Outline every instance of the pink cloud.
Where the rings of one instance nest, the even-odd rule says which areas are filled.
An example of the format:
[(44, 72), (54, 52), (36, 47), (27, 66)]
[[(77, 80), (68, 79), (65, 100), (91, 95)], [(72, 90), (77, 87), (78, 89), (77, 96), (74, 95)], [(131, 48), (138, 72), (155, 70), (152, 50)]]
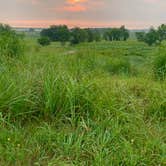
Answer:
[(88, 1), (89, 0), (67, 0), (67, 3), (73, 4), (78, 3), (80, 3)]
[(133, 29), (137, 27), (138, 28), (144, 28), (146, 24), (146, 27), (150, 27), (151, 25), (151, 23), (149, 22), (133, 22), (126, 20), (122, 22), (123, 21), (118, 21), (114, 20), (110, 22), (106, 21), (102, 21), (98, 22), (99, 21), (94, 21), (82, 20), (81, 23), (79, 19), (77, 20), (60, 19), (58, 20), (16, 20), (8, 21), (9, 24), (15, 27), (34, 27), (45, 28), (50, 26), (51, 25), (55, 25), (64, 24), (69, 26), (70, 28), (78, 26), (83, 28), (88, 27), (120, 27), (122, 25), (126, 25), (126, 27)]
[(87, 10), (87, 8), (85, 6), (81, 5), (72, 5), (68, 6), (64, 6), (62, 9), (63, 11), (74, 12), (83, 12)]
[(89, 1), (87, 0), (66, 0), (66, 2), (63, 7), (60, 8), (60, 11), (64, 12), (62, 11), (73, 12), (83, 12), (87, 10), (87, 4), (85, 2)]

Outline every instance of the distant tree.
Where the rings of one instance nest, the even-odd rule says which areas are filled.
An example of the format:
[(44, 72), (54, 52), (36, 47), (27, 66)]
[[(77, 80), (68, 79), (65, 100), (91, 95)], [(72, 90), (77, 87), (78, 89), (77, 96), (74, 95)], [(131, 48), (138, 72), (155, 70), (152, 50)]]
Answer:
[(160, 41), (166, 40), (166, 25), (164, 24), (162, 24), (162, 25), (158, 27), (159, 42)]
[(38, 43), (43, 46), (51, 45), (50, 44), (50, 39), (48, 37), (42, 36), (44, 37), (40, 37), (38, 40)]
[(144, 32), (136, 32), (135, 35), (136, 33), (136, 37), (138, 41), (144, 41), (145, 39), (145, 37), (146, 33)]
[(166, 40), (166, 25), (164, 24), (163, 24), (157, 28), (157, 29), (156, 31), (153, 27), (151, 28), (150, 29), (147, 33), (143, 32), (136, 32), (136, 36), (138, 41), (143, 41), (149, 45), (151, 46), (151, 45), (155, 44), (159, 44), (164, 40)]
[(73, 46), (73, 44), (78, 44), (82, 42), (85, 42), (87, 39), (87, 33), (85, 29), (83, 29), (76, 27), (77, 28), (73, 28), (71, 31), (71, 37), (70, 42)]
[(107, 30), (104, 34), (104, 38), (105, 40), (114, 41), (114, 40), (117, 41), (124, 40), (124, 41), (128, 39), (129, 37), (129, 32), (126, 28), (125, 30), (125, 26), (121, 26), (120, 28), (111, 28), (107, 29)]
[(36, 30), (33, 28), (29, 28), (29, 32), (34, 32)]
[(99, 31), (95, 30), (94, 29), (93, 34), (94, 41), (100, 41), (101, 39), (101, 35)]
[(88, 38), (86, 40), (87, 42), (100, 41), (101, 37), (100, 32), (99, 32), (95, 29), (85, 28), (87, 29), (84, 29), (86, 33), (86, 36), (84, 37)]
[(120, 27), (120, 31), (121, 35), (120, 33), (121, 39), (122, 40), (126, 41), (129, 37), (129, 31), (124, 27), (126, 26), (122, 26)]
[(51, 40), (49, 41), (58, 41), (62, 43), (63, 44), (68, 41), (69, 41), (70, 36), (70, 32), (67, 26), (65, 25), (57, 25), (59, 26), (55, 25), (51, 25), (53, 26), (49, 26), (51, 27), (47, 29), (43, 29), (41, 32), (41, 36), (47, 37)]
[(89, 42), (93, 42), (94, 40), (94, 35), (93, 31), (89, 28), (85, 29), (84, 29), (86, 33), (87, 41)]
[(121, 37), (121, 32), (119, 28), (113, 28), (110, 33), (111, 36), (110, 36), (112, 40), (120, 41)]
[(157, 31), (153, 28), (151, 28), (148, 33), (145, 34), (145, 39), (144, 40), (149, 46), (153, 46), (152, 45), (157, 43), (158, 40), (159, 42), (159, 36)]
[(7, 32), (11, 32), (12, 30), (10, 26), (5, 24), (0, 23), (0, 34)]
[(107, 41), (110, 39), (109, 35), (110, 37), (110, 32), (108, 28), (104, 33), (103, 35), (103, 39)]
[(10, 57), (18, 56), (23, 53), (24, 46), (23, 37), (22, 35), (18, 35), (10, 26), (2, 24), (0, 24), (0, 55), (5, 56), (12, 56)]

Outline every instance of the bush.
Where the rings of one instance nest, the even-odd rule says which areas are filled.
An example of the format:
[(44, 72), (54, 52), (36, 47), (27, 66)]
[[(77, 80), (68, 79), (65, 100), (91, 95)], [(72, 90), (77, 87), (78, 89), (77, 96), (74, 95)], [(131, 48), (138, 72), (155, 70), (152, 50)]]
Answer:
[(17, 34), (16, 33), (16, 32), (12, 30), (9, 26), (1, 24), (0, 25), (0, 55), (13, 57), (14, 56), (19, 56), (23, 51), (24, 45), (22, 41), (22, 36)]
[(50, 39), (47, 37), (42, 37), (38, 39), (38, 43), (43, 46), (51, 45), (50, 44)]
[(162, 80), (164, 80), (166, 77), (166, 49), (162, 48), (163, 49), (160, 49), (158, 54), (160, 54), (155, 58), (154, 63), (154, 73), (156, 78)]

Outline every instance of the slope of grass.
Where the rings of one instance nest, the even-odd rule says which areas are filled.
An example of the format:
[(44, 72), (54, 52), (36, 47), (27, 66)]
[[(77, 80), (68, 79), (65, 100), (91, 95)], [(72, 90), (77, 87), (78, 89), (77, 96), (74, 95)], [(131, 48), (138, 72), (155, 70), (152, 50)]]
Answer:
[(124, 42), (104, 42), (88, 44), (83, 44), (73, 47), (68, 46), (62, 47), (59, 43), (54, 43), (50, 46), (41, 48), (31, 39), (27, 39), (26, 54), (16, 59), (8, 58), (0, 58), (0, 152), (0, 165), (51, 165), (74, 165), (79, 166), (86, 165), (103, 166), (126, 165), (165, 165), (166, 149), (165, 141), (166, 135), (165, 131), (166, 95), (166, 82), (157, 80), (153, 76), (152, 64), (153, 54), (156, 49), (134, 41)]

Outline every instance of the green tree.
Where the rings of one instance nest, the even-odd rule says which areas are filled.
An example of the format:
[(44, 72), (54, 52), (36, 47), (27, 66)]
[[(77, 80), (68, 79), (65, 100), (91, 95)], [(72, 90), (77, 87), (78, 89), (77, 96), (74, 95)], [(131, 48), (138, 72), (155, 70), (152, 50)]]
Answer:
[(129, 37), (129, 32), (126, 28), (125, 30), (125, 26), (121, 26), (120, 28), (111, 28), (107, 29), (107, 30), (104, 34), (104, 38), (105, 40), (114, 41), (114, 40), (117, 41), (124, 40), (124, 41), (128, 39)]
[(164, 40), (166, 40), (166, 25), (164, 24), (162, 24), (162, 25), (158, 27), (158, 31), (159, 39), (160, 42)]
[(50, 44), (50, 39), (48, 37), (44, 36), (42, 38), (41, 36), (38, 40), (38, 43), (43, 46), (51, 45)]
[(94, 35), (93, 31), (89, 28), (83, 30), (87, 31), (86, 32), (87, 41), (89, 42), (93, 42), (94, 40)]
[(136, 37), (138, 41), (144, 41), (145, 39), (145, 37), (146, 33), (144, 32), (136, 32), (135, 35), (136, 33)]
[(95, 30), (94, 29), (93, 34), (94, 41), (100, 41), (101, 39), (101, 35), (99, 31)]
[(73, 44), (78, 44), (82, 42), (85, 42), (87, 39), (87, 35), (88, 37), (86, 30), (76, 27), (77, 28), (73, 28), (71, 31), (71, 37), (70, 42), (73, 46)]
[(69, 41), (70, 36), (70, 32), (67, 26), (65, 25), (57, 25), (59, 26), (55, 25), (51, 25), (53, 26), (49, 26), (51, 27), (47, 29), (43, 29), (41, 32), (41, 36), (43, 37), (47, 37), (51, 40), (49, 41), (58, 41), (62, 43), (63, 44), (68, 41)]
[(151, 28), (148, 33), (145, 34), (145, 39), (144, 40), (149, 46), (153, 46), (152, 45), (157, 43), (158, 40), (159, 42), (159, 36), (157, 31), (153, 28)]
[(126, 41), (129, 37), (129, 31), (124, 27), (126, 26), (121, 26), (120, 28), (120, 32), (121, 40), (122, 40)]

